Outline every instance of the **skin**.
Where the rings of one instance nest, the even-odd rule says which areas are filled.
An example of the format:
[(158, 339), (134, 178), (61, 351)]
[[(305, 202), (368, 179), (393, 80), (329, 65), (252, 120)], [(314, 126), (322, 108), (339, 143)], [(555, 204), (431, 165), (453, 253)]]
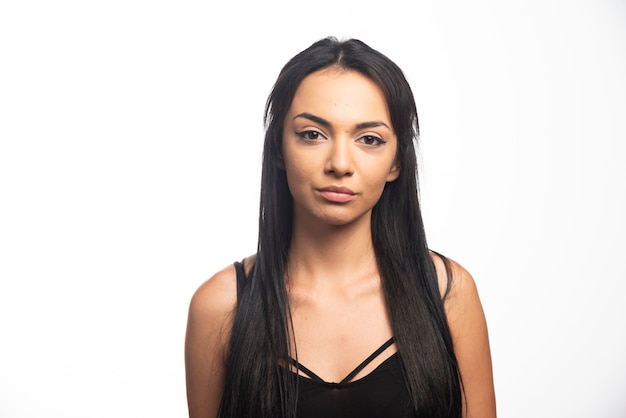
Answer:
[[(290, 191), (294, 199), (294, 226), (287, 266), (287, 287), (291, 303), (294, 328), (292, 337), (298, 349), (298, 360), (327, 382), (339, 382), (392, 335), (371, 240), (371, 212), (387, 182), (397, 179), (400, 168), (396, 161), (397, 139), (393, 130), (385, 98), (377, 85), (359, 73), (330, 67), (309, 75), (300, 84), (284, 123), (282, 156), (276, 164), (286, 171)], [(188, 404), (191, 418), (216, 416), (223, 390), (225, 357), (236, 299), (235, 271), (232, 265), (214, 275), (198, 289), (191, 300), (185, 347)], [(486, 322), (474, 280), (468, 272), (456, 262), (452, 262), (454, 283), (445, 302), (446, 311), (467, 399), (464, 417), (496, 417), (490, 350)], [(357, 375), (355, 380), (367, 375), (397, 350), (393, 344)], [(442, 261), (433, 255), (439, 278), (441, 293), (445, 292), (446, 274)], [(253, 256), (246, 258), (244, 265), (248, 269), (255, 263)]]

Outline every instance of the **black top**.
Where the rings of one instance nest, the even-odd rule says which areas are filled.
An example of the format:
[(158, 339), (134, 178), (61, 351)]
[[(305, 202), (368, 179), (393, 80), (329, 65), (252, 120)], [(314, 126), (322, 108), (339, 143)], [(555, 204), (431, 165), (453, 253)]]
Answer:
[[(299, 363), (294, 359), (290, 359), (292, 366), (300, 370), (298, 377), (298, 399), (297, 418), (345, 418), (350, 417), (369, 418), (411, 418), (415, 417), (411, 404), (410, 398), (403, 375), (399, 354), (395, 353), (367, 375), (356, 380), (352, 380), (358, 373), (394, 342), (393, 336), (366, 359), (352, 372), (341, 381), (337, 383), (325, 382), (312, 371)], [(237, 273), (237, 284), (238, 294), (243, 288), (247, 280), (242, 262), (234, 262)], [(284, 368), (284, 373), (294, 374), (294, 372)]]

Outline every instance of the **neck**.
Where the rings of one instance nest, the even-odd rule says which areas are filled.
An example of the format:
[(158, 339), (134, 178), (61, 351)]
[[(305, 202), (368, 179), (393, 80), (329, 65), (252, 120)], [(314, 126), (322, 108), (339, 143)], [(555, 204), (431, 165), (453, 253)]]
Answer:
[(309, 281), (332, 281), (338, 284), (342, 281), (348, 282), (365, 273), (377, 270), (371, 235), (371, 219), (368, 215), (363, 217), (349, 224), (339, 226), (324, 224), (324, 225), (295, 222), (288, 257), (288, 268), (290, 276)]

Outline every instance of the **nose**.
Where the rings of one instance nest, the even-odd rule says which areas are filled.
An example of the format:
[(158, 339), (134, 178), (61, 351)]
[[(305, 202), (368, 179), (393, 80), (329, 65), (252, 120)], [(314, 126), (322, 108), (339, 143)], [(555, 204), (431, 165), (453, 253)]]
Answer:
[(351, 141), (347, 139), (343, 139), (339, 138), (332, 141), (332, 144), (329, 150), (328, 156), (325, 168), (326, 173), (338, 177), (349, 176), (353, 174), (354, 170), (352, 157)]

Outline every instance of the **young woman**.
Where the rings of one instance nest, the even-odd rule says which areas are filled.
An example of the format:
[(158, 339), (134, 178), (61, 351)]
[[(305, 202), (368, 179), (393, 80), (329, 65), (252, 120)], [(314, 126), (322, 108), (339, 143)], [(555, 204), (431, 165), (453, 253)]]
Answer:
[(437, 417), (496, 417), (490, 352), (486, 323), (474, 280), (462, 266), (428, 249), (421, 216), (417, 188), (415, 143), (418, 135), (418, 120), (413, 94), (401, 70), (390, 59), (360, 41), (329, 38), (318, 41), (291, 59), (283, 68), (267, 101), (257, 253), (224, 268), (199, 287), (191, 300), (185, 348), (189, 417)]

